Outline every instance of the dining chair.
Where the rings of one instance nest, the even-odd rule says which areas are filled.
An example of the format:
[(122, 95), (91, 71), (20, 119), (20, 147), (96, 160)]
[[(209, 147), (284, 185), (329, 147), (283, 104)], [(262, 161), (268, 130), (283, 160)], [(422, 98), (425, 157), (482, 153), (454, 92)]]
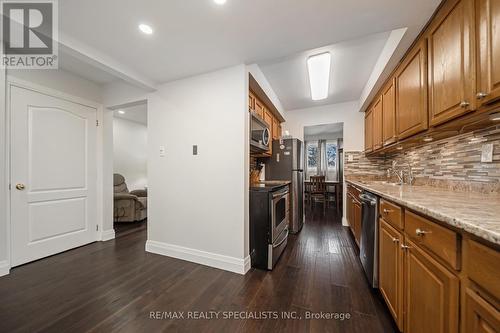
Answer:
[(319, 201), (323, 203), (323, 211), (326, 212), (327, 196), (326, 185), (325, 180), (325, 176), (311, 176), (310, 179), (310, 207), (312, 210), (312, 205), (313, 201)]

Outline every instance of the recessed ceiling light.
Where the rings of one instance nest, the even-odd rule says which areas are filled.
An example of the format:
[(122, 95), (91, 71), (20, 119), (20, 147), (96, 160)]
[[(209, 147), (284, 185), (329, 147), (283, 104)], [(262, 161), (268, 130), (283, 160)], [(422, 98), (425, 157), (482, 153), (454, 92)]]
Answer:
[(331, 54), (328, 52), (311, 56), (307, 59), (307, 63), (311, 93), (312, 100), (322, 100), (328, 98), (330, 76)]
[(153, 31), (152, 27), (146, 24), (139, 24), (139, 26), (138, 26), (141, 32), (142, 32), (149, 35), (153, 33)]
[(125, 114), (125, 111), (121, 110), (118, 110), (118, 113), (121, 114)]
[(213, 0), (216, 4), (220, 5), (224, 5), (225, 4), (227, 0)]

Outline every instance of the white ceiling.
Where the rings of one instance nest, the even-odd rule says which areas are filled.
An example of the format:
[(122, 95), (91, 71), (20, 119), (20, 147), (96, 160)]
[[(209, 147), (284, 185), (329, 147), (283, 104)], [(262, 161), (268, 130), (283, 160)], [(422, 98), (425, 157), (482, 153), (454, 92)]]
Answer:
[(141, 104), (124, 108), (120, 108), (119, 110), (125, 111), (125, 114), (119, 114), (118, 109), (113, 111), (113, 116), (115, 117), (124, 119), (147, 125), (147, 105), (148, 104), (145, 103)]
[[(285, 110), (291, 110), (315, 106), (345, 102), (359, 99), (362, 91), (391, 32), (384, 32), (349, 41), (339, 43), (322, 48), (301, 53), (271, 62), (260, 64), (262, 71), (278, 96)], [(311, 55), (327, 51), (331, 52), (332, 58), (329, 92), (329, 97), (320, 101), (312, 101), (306, 63), (307, 58)]]
[[(225, 6), (218, 6), (211, 0), (171, 0), (167, 1), (149, 0), (65, 0), (59, 2), (59, 22), (61, 34), (86, 46), (91, 50), (97, 50), (103, 59), (112, 59), (132, 73), (137, 73), (157, 83), (161, 83), (242, 63), (261, 63), (344, 41), (355, 40), (362, 37), (403, 27), (408, 27), (406, 46), (412, 41), (438, 5), (440, 0), (421, 0), (417, 1), (401, 0), (359, 0), (355, 1), (335, 0), (228, 0)], [(152, 36), (146, 36), (138, 31), (137, 25), (142, 22), (150, 24), (156, 30)], [(374, 53), (379, 47), (375, 41), (375, 45), (365, 45), (364, 49)], [(352, 92), (339, 92), (338, 99), (347, 98)], [(279, 91), (288, 91), (286, 87), (272, 86)], [(366, 54), (371, 60), (374, 55)], [(337, 70), (344, 65), (338, 64)]]

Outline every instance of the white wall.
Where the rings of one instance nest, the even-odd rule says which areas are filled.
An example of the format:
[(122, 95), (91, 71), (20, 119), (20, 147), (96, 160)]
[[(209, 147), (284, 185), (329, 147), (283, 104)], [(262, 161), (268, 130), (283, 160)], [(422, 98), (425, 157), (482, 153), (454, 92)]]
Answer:
[[(245, 244), (245, 194), (248, 189), (245, 179), (248, 169), (247, 125), (248, 121), (247, 102), (247, 72), (244, 64), (219, 71), (164, 84), (148, 97), (148, 178), (149, 182), (148, 205), (148, 241), (145, 248), (149, 251), (192, 261), (244, 274), (248, 267)], [(164, 146), (166, 150), (165, 158), (159, 156), (159, 146)], [(192, 156), (192, 147), (198, 144), (198, 156)]]
[(343, 103), (296, 110), (286, 111), (285, 116), (286, 121), (282, 126), (284, 130), (288, 130), (292, 136), (296, 137), (303, 140), (304, 136), (304, 126), (311, 126), (325, 124), (337, 123), (342, 122), (344, 125), (343, 129), (344, 151), (360, 151), (364, 150), (364, 113), (359, 112), (359, 102), (357, 101)]
[(129, 190), (142, 189), (147, 185), (147, 127), (143, 124), (115, 117), (113, 120), (113, 172), (121, 174), (125, 177)]
[[(309, 126), (342, 122), (344, 124), (343, 131), (343, 137), (344, 159), (345, 157), (345, 152), (352, 151), (364, 151), (364, 113), (359, 112), (359, 101), (350, 102), (297, 110), (287, 111), (285, 115), (286, 121), (283, 126), (283, 130), (288, 130), (292, 136), (296, 137), (303, 140), (304, 136), (304, 126)], [(348, 225), (345, 219), (346, 203), (346, 188), (344, 185), (343, 190), (343, 224)]]

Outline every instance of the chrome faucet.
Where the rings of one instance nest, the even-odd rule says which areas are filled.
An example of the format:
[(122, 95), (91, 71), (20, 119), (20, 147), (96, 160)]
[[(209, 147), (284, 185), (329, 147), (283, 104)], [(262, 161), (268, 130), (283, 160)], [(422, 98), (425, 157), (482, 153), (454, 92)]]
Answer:
[(387, 169), (387, 178), (389, 178), (393, 174), (397, 176), (399, 185), (401, 185), (405, 184), (405, 172), (407, 177), (407, 184), (412, 185), (414, 180), (414, 176), (412, 167), (409, 161), (406, 165), (406, 173), (404, 169), (404, 168), (399, 166), (397, 162), (398, 161), (392, 161), (392, 165), (391, 167)]

